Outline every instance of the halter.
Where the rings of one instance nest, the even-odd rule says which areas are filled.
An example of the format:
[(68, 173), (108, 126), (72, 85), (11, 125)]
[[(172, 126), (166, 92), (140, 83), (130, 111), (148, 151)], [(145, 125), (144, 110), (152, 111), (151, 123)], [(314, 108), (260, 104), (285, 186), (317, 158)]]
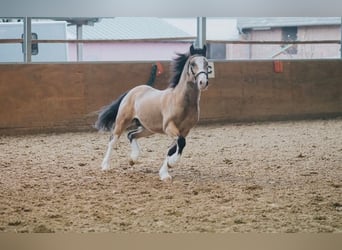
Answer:
[(208, 73), (204, 71), (201, 71), (196, 74), (195, 73), (192, 68), (191, 66), (190, 68), (192, 73), (196, 81), (197, 79), (197, 77), (201, 74), (205, 74), (207, 79), (208, 79)]

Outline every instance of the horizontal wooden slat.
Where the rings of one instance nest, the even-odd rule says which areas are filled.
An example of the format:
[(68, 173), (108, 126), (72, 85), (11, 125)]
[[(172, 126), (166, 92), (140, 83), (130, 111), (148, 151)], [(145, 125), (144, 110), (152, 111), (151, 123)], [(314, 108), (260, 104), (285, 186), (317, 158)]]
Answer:
[[(0, 134), (7, 134), (16, 131), (72, 131), (84, 129), (91, 129), (96, 119), (96, 111), (110, 103), (122, 93), (136, 86), (147, 82), (151, 72), (153, 62), (135, 63), (64, 63), (44, 64), (40, 63), (30, 64), (0, 64)], [(244, 61), (214, 62), (215, 70), (215, 78), (209, 79), (209, 88), (201, 95), (201, 122), (224, 121), (252, 121), (282, 119), (291, 119), (342, 115), (342, 60), (299, 60), (283, 62), (283, 73), (275, 73), (273, 61)], [(155, 88), (162, 89), (167, 87), (171, 72), (165, 70), (163, 74), (156, 77)], [(170, 62), (162, 62), (164, 69), (170, 69)]]

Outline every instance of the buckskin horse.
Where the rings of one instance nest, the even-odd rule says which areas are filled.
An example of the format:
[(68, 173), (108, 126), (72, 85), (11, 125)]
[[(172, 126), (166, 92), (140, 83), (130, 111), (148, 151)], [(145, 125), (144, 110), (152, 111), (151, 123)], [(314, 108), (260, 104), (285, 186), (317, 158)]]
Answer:
[(177, 53), (177, 57), (172, 62), (173, 75), (167, 89), (159, 90), (147, 85), (140, 85), (135, 87), (123, 94), (116, 100), (101, 110), (96, 121), (95, 126), (98, 130), (111, 131), (111, 135), (106, 153), (102, 163), (102, 170), (107, 170), (110, 166), (110, 160), (113, 147), (123, 132), (128, 131), (127, 136), (131, 145), (130, 164), (133, 165), (137, 160), (140, 153), (140, 149), (137, 140), (155, 133), (162, 133), (174, 138), (175, 140), (168, 150), (166, 157), (159, 171), (160, 180), (172, 180), (167, 168), (175, 166), (179, 160), (184, 148), (186, 144), (186, 137), (199, 120), (200, 108), (199, 104), (200, 100), (201, 91), (207, 89), (208, 85), (208, 61), (206, 57), (206, 45), (198, 49), (191, 45), (188, 53)]

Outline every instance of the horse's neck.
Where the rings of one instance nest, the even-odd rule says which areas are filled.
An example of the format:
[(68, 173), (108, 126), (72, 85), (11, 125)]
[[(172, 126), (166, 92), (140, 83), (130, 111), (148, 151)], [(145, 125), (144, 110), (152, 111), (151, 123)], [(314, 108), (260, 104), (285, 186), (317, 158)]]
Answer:
[[(177, 85), (175, 90), (175, 94), (180, 97), (186, 102), (191, 105), (192, 104), (199, 104), (200, 95), (200, 91), (196, 83), (190, 83), (188, 77), (187, 70), (184, 70), (180, 78), (178, 85)], [(186, 63), (186, 69), (188, 65)]]

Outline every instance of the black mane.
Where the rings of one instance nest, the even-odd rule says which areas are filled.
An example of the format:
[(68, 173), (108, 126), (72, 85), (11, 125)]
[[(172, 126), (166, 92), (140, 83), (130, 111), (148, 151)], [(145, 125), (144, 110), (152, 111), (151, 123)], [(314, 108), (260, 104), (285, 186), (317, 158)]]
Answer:
[(171, 78), (169, 86), (171, 88), (175, 88), (178, 84), (184, 67), (186, 62), (188, 59), (190, 55), (189, 53), (177, 53), (177, 57), (173, 59), (171, 69), (173, 73), (173, 75)]
[(197, 55), (206, 56), (206, 50), (207, 48), (205, 44), (203, 47), (204, 48), (194, 48), (194, 47), (192, 44), (188, 53), (177, 53), (177, 57), (174, 59), (173, 60), (172, 65), (172, 69), (173, 75), (171, 78), (169, 86), (171, 88), (175, 88), (178, 84), (183, 70), (186, 62), (190, 56), (191, 55)]

